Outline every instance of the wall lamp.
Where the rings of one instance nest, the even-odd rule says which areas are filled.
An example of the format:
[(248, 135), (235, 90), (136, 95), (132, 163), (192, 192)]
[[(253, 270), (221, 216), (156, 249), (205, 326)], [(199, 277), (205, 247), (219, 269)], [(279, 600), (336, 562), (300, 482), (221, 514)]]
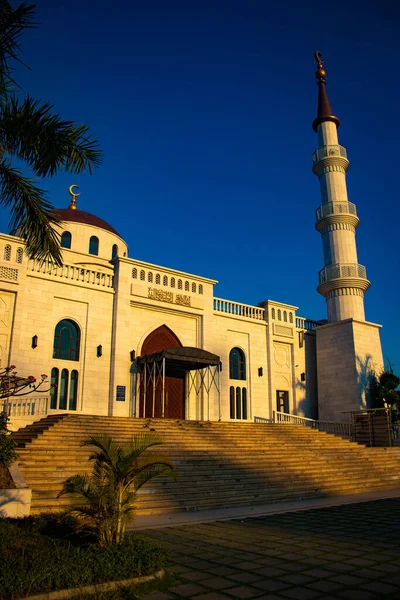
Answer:
[(35, 349), (38, 345), (38, 336), (36, 335), (35, 334), (32, 338), (32, 349)]
[(263, 367), (259, 367), (258, 370), (258, 376), (261, 377), (263, 376)]
[(306, 379), (306, 375), (305, 372), (304, 372), (300, 374), (300, 378), (303, 383)]
[(130, 353), (130, 360), (132, 363), (135, 359), (135, 350), (131, 350)]
[(103, 352), (102, 351), (102, 345), (100, 345), (102, 344), (98, 345), (96, 351), (97, 349), (97, 357), (101, 357)]

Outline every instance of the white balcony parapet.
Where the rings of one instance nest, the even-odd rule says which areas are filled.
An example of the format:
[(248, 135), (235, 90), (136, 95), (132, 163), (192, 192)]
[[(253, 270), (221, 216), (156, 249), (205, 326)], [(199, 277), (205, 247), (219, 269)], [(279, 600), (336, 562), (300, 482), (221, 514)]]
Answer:
[(352, 439), (352, 435), (353, 429), (351, 423), (338, 422), (334, 421), (321, 421), (303, 417), (283, 412), (273, 411), (273, 423), (280, 423), (300, 425), (326, 432), (343, 438)]
[(112, 274), (102, 272), (74, 265), (63, 264), (62, 266), (57, 266), (50, 261), (46, 261), (43, 263), (31, 259), (28, 264), (28, 272), (40, 275), (46, 275), (51, 277), (70, 280), (82, 283), (84, 284), (97, 286), (105, 288), (113, 288), (114, 278)]
[(322, 284), (328, 281), (335, 279), (344, 278), (348, 278), (367, 279), (365, 266), (359, 264), (353, 263), (336, 263), (338, 264), (329, 265), (322, 269), (319, 273), (319, 283)]
[(243, 317), (258, 320), (265, 320), (265, 311), (263, 308), (245, 304), (238, 303), (231, 301), (218, 298), (214, 298), (214, 311), (223, 313), (239, 317)]
[(2, 411), (6, 413), (9, 417), (21, 417), (40, 416), (47, 415), (48, 409), (48, 397), (36, 397), (30, 396), (22, 397), (14, 396), (2, 401)]
[(347, 159), (347, 151), (343, 146), (339, 145), (326, 145), (316, 149), (312, 155), (312, 159), (314, 164), (320, 160), (324, 158), (336, 156), (341, 157)]
[(308, 319), (301, 317), (296, 317), (296, 328), (299, 329), (307, 330), (309, 331), (314, 329), (323, 324), (321, 322)]
[(327, 216), (334, 214), (349, 214), (357, 216), (356, 205), (350, 202), (329, 202), (319, 206), (316, 211), (316, 218), (317, 222)]

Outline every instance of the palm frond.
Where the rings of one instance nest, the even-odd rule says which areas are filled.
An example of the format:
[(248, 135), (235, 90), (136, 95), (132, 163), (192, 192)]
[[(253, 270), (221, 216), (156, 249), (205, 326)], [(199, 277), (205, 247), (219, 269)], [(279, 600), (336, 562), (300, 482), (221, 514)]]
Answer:
[(1, 126), (0, 143), (7, 154), (17, 157), (28, 164), (36, 175), (40, 177), (52, 176), (62, 169), (75, 174), (85, 172), (92, 173), (93, 168), (98, 166), (102, 163), (103, 153), (99, 150), (97, 142), (90, 137), (89, 129), (85, 124), (78, 125), (71, 121), (63, 121), (53, 110), (53, 105), (33, 100), (29, 95), (21, 102), (16, 97), (10, 97), (3, 109), (1, 117)]
[(15, 69), (10, 64), (10, 58), (18, 62), (24, 64), (20, 57), (22, 51), (20, 43), (20, 37), (24, 30), (35, 27), (36, 23), (34, 19), (35, 11), (35, 6), (23, 2), (14, 10), (7, 0), (0, 0), (0, 89), (6, 81), (13, 81), (11, 74)]
[(53, 227), (58, 226), (58, 222), (50, 213), (51, 206), (45, 198), (45, 192), (35, 185), (35, 180), (25, 177), (20, 170), (13, 168), (3, 160), (0, 164), (0, 203), (10, 208), (11, 215), (10, 226), (11, 230), (16, 232), (19, 236), (25, 239), (26, 245), (26, 254), (42, 262), (49, 260), (58, 265), (62, 265), (62, 255), (60, 247), (60, 235)]

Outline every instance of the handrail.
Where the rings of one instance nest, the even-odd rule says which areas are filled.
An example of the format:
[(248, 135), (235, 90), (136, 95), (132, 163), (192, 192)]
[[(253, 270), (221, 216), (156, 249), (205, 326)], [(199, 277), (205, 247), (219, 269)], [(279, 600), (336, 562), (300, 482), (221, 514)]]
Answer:
[(23, 417), (43, 415), (47, 415), (48, 409), (48, 397), (36, 397), (30, 396), (24, 397), (12, 396), (5, 400), (4, 400), (1, 406), (1, 410), (6, 413), (10, 417)]
[(337, 263), (324, 267), (319, 273), (319, 280), (320, 284), (321, 284), (334, 279), (346, 277), (363, 279), (367, 278), (366, 274), (366, 270), (365, 266), (355, 263)]
[(220, 298), (214, 298), (214, 311), (220, 312), (236, 316), (244, 317), (259, 320), (264, 320), (265, 311), (263, 308), (222, 299)]
[(352, 438), (352, 426), (350, 423), (346, 423), (334, 421), (321, 421), (295, 415), (278, 411), (273, 411), (273, 423), (280, 423), (300, 425), (306, 426), (321, 431), (342, 437), (348, 438)]
[(64, 264), (60, 266), (56, 265), (50, 261), (41, 262), (34, 260), (29, 260), (28, 265), (28, 271), (34, 273), (48, 275), (54, 277), (67, 279), (86, 284), (95, 285), (105, 288), (113, 288), (114, 284), (114, 278), (112, 274), (75, 265)]

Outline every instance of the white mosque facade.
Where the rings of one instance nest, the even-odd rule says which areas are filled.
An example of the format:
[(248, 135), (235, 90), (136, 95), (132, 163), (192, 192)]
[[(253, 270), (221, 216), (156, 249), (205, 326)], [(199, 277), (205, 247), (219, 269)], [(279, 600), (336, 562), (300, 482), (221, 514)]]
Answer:
[(346, 187), (347, 154), (337, 139), (338, 119), (333, 115), (325, 89), (325, 74), (320, 60), (317, 75), (319, 90), (318, 116), (313, 125), (318, 135), (318, 147), (313, 156), (313, 171), (320, 178), (321, 204), (317, 211), (316, 227), (323, 238), (324, 266), (319, 275), (319, 291), (327, 299), (328, 319), (325, 323), (310, 321), (297, 314), (297, 306), (268, 300), (252, 306), (214, 297), (214, 280), (129, 258), (127, 245), (110, 224), (76, 207), (75, 197), (68, 208), (53, 211), (61, 223), (62, 267), (29, 259), (24, 252), (24, 240), (0, 233), (0, 366), (15, 365), (19, 374), (38, 376), (46, 372), (52, 385), (47, 393), (8, 399), (8, 408), (15, 428), (53, 413), (80, 413), (111, 416), (236, 421), (272, 418), (275, 411), (328, 420), (343, 420), (344, 411), (366, 407), (368, 402), (368, 379), (383, 366), (378, 325), (364, 321), (363, 294), (369, 286), (365, 267), (358, 264), (355, 235), (358, 219), (355, 205), (348, 201)]

